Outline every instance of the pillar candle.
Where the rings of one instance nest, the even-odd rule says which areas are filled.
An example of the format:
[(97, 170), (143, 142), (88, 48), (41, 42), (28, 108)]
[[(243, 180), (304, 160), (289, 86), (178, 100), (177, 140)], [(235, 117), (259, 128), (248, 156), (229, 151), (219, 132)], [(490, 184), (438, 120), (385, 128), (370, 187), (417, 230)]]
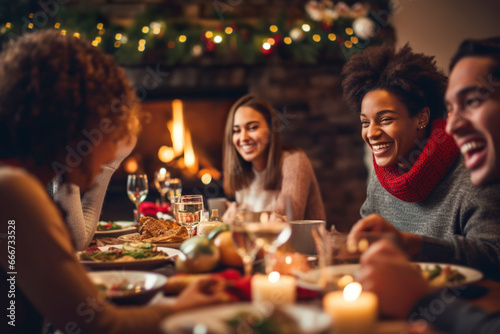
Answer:
[(373, 326), (378, 317), (378, 300), (375, 294), (368, 292), (363, 292), (359, 283), (351, 283), (346, 286), (343, 291), (336, 291), (326, 294), (323, 300), (323, 305), (325, 312), (329, 314), (333, 320), (333, 333), (354, 334), (369, 333), (373, 330)]
[(296, 299), (296, 281), (294, 277), (288, 276), (282, 276), (277, 272), (271, 272), (269, 276), (261, 275), (256, 275), (252, 278), (251, 285), (251, 289), (252, 301), (255, 302), (270, 301), (277, 305), (294, 303)]

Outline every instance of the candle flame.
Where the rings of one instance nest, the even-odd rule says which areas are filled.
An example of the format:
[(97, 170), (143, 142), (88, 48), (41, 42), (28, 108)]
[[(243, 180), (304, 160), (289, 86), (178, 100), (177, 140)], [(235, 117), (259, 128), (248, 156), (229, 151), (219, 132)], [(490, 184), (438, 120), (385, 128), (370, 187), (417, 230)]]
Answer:
[(285, 258), (285, 262), (286, 264), (290, 264), (292, 263), (292, 259), (291, 256), (286, 256)]
[(270, 273), (268, 277), (269, 281), (269, 282), (274, 283), (278, 282), (280, 277), (280, 274), (278, 272), (274, 271)]
[(353, 302), (354, 301), (358, 298), (362, 291), (362, 287), (360, 283), (354, 282), (349, 284), (344, 288), (343, 293), (344, 299), (349, 302)]

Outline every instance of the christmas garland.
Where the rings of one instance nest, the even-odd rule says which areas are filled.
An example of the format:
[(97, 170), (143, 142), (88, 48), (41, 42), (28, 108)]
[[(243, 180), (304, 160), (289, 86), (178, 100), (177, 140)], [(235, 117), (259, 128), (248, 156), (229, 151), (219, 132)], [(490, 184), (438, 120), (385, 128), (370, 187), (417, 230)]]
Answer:
[(20, 12), (13, 15), (0, 17), (0, 42), (5, 42), (27, 32), (48, 28), (60, 29), (62, 34), (70, 34), (90, 40), (92, 44), (115, 56), (118, 62), (124, 65), (151, 63), (162, 63), (168, 65), (183, 63), (198, 63), (202, 65), (208, 63), (240, 63), (251, 64), (268, 61), (277, 58), (312, 64), (339, 58), (348, 59), (351, 54), (359, 52), (369, 45), (379, 44), (387, 40), (381, 30), (387, 30), (391, 26), (377, 22), (377, 18), (367, 5), (357, 3), (350, 7), (341, 2), (335, 5), (329, 1), (311, 1), (306, 4), (304, 18), (290, 21), (283, 14), (271, 20), (221, 18), (224, 8), (218, 8), (214, 5), (214, 19), (192, 19), (174, 18), (169, 12), (160, 12), (154, 7), (138, 15), (132, 23), (126, 26), (111, 22), (98, 12), (78, 7), (60, 6), (54, 15), (43, 9), (32, 13)]

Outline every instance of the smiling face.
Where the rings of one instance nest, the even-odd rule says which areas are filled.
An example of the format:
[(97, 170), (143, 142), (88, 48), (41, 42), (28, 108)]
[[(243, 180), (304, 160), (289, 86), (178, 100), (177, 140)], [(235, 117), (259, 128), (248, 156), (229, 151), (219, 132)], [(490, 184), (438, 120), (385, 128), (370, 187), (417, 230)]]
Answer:
[(405, 170), (409, 169), (416, 159), (414, 156), (410, 157), (413, 152), (417, 152), (419, 142), (425, 138), (425, 130), (420, 128), (427, 125), (429, 118), (429, 113), (428, 108), (424, 108), (421, 112), (411, 118), (408, 109), (395, 95), (385, 90), (377, 89), (366, 94), (362, 101), (361, 107), (360, 120), (362, 124), (362, 136), (365, 142), (369, 145), (373, 152), (377, 165), (381, 167), (387, 167), (399, 164)]
[(234, 116), (232, 141), (236, 149), (245, 161), (251, 162), (253, 167), (258, 171), (262, 171), (266, 167), (267, 161), (267, 155), (269, 146), (270, 130), (268, 125), (264, 117), (261, 113), (250, 107), (246, 106), (240, 106), (235, 112)]
[(446, 130), (455, 140), (465, 160), (465, 165), (471, 172), (471, 182), (476, 185), (482, 185), (492, 181), (500, 179), (500, 91), (500, 83), (498, 79), (492, 78), (490, 72), (495, 63), (491, 58), (483, 57), (466, 57), (457, 62), (450, 75), (448, 88), (445, 97), (447, 108), (449, 113)]

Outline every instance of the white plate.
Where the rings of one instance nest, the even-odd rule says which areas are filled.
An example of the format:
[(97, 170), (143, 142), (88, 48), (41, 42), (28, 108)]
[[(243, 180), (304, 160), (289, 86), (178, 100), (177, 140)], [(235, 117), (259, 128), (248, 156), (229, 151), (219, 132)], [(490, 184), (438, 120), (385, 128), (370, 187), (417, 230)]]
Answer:
[[(138, 239), (139, 233), (131, 233), (129, 234), (124, 234), (120, 236), (117, 237), (118, 240), (122, 242), (134, 242), (141, 241)], [(158, 243), (154, 242), (153, 244), (157, 245), (157, 246), (173, 248), (179, 249), (180, 245), (184, 242), (170, 243)]]
[[(268, 304), (237, 303), (233, 304), (207, 307), (180, 313), (168, 317), (161, 322), (160, 327), (163, 333), (182, 333), (193, 332), (194, 325), (202, 325), (207, 329), (206, 332), (213, 334), (221, 334), (230, 333), (224, 321), (232, 318), (241, 312), (250, 312), (250, 316), (254, 319), (261, 319), (271, 313), (274, 307), (272, 303)], [(330, 317), (318, 307), (303, 305), (286, 305), (282, 309), (297, 321), (299, 333), (309, 334), (326, 332), (331, 324)]]
[(116, 270), (111, 271), (89, 272), (88, 274), (93, 283), (98, 284), (102, 284), (109, 288), (111, 286), (115, 284), (121, 284), (125, 281), (133, 285), (140, 284), (144, 289), (138, 292), (130, 291), (126, 294), (120, 295), (108, 295), (109, 300), (117, 304), (144, 304), (151, 300), (158, 292), (162, 290), (167, 281), (166, 277), (160, 274), (140, 271)]
[[(129, 269), (143, 270), (147, 270), (155, 268), (160, 266), (166, 263), (172, 259), (169, 257), (176, 256), (182, 252), (177, 249), (161, 247), (156, 248), (168, 254), (169, 258), (142, 259), (130, 261), (116, 262), (97, 262), (93, 261), (85, 260), (80, 261), (84, 266), (90, 269), (95, 270), (103, 270), (120, 269), (124, 268)], [(99, 247), (102, 251), (106, 251), (111, 247), (122, 248), (123, 245), (111, 245)]]
[[(97, 231), (96, 229), (95, 236), (98, 237), (116, 237), (125, 234), (138, 231), (136, 227), (132, 221), (115, 221), (116, 224), (122, 227), (122, 228), (117, 230)], [(101, 221), (99, 224), (107, 224), (108, 222)]]
[[(414, 264), (420, 265), (422, 269), (429, 267), (433, 268), (436, 264), (442, 267), (449, 266), (454, 270), (457, 270), (465, 276), (465, 280), (457, 283), (450, 283), (450, 285), (460, 285), (467, 284), (478, 281), (483, 278), (483, 274), (478, 270), (468, 267), (450, 264), (438, 263), (427, 263), (419, 262)], [(320, 277), (320, 269), (316, 269), (305, 273), (296, 272), (297, 278), (297, 285), (303, 288), (315, 291), (322, 291), (322, 287), (317, 284)], [(338, 276), (347, 275), (356, 276), (360, 268), (360, 264), (342, 264), (327, 267), (328, 276)]]

